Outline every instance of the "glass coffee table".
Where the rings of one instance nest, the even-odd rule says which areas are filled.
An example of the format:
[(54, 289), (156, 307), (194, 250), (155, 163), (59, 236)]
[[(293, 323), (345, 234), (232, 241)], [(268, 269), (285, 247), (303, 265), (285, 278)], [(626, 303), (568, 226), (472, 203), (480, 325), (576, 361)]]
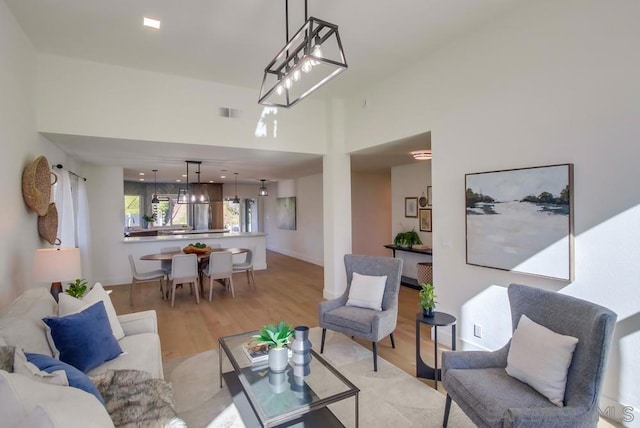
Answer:
[[(257, 331), (224, 337), (219, 339), (220, 359), (220, 388), (224, 378), (244, 423), (248, 427), (252, 426), (271, 427), (279, 426), (330, 427), (340, 427), (344, 426), (330, 410), (327, 406), (333, 403), (353, 397), (355, 402), (355, 427), (358, 428), (359, 418), (359, 389), (323, 358), (312, 349), (311, 353), (310, 374), (303, 377), (294, 376), (291, 363), (284, 372), (278, 373), (270, 371), (267, 362), (252, 365), (242, 348)], [(233, 368), (232, 372), (223, 373), (223, 354), (228, 358)]]

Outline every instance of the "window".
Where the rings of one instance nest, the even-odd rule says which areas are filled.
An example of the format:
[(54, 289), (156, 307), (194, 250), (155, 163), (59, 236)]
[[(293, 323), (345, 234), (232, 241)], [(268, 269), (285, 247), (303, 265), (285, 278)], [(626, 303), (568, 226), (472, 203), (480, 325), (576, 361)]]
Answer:
[(141, 225), (141, 195), (125, 195), (124, 197), (125, 219), (124, 217), (125, 226), (129, 228)]
[(156, 205), (157, 219), (156, 224), (159, 226), (182, 225), (187, 225), (188, 221), (188, 206), (185, 204), (177, 204), (177, 195), (157, 195), (160, 202)]

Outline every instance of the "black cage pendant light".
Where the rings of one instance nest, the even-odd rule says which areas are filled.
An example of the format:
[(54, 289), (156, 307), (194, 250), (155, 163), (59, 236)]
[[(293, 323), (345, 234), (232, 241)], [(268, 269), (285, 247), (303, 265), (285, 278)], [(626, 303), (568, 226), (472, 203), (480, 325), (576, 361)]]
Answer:
[(154, 193), (153, 197), (151, 201), (152, 204), (157, 204), (160, 202), (157, 195), (157, 169), (153, 169), (152, 171), (154, 172)]
[(268, 191), (266, 187), (265, 186), (265, 179), (260, 179), (261, 183), (261, 185), (259, 188), (258, 195), (261, 196), (268, 196)]
[[(187, 165), (186, 182), (186, 187), (179, 190), (177, 203), (182, 204), (209, 204), (210, 200), (207, 183), (200, 183), (200, 172), (201, 161), (185, 161)], [(197, 182), (189, 185), (189, 164), (197, 164)]]
[(289, 21), (288, 12), (289, 0), (285, 0), (285, 10), (286, 40), (285, 45), (265, 68), (259, 100), (259, 104), (287, 108), (293, 106), (339, 74), (347, 69), (347, 65), (337, 25), (312, 17), (308, 17), (307, 8), (307, 0), (305, 0), (305, 23), (292, 38), (289, 38)]
[(233, 203), (239, 204), (240, 202), (240, 200), (238, 196), (237, 187), (237, 180), (238, 172), (234, 173), (235, 179), (235, 196), (232, 200)]

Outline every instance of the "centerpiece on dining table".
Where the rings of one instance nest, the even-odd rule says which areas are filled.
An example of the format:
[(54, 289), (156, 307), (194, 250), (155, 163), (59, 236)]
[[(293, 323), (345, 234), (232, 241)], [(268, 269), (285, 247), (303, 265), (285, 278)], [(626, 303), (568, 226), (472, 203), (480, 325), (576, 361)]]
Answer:
[(212, 247), (210, 247), (204, 243), (196, 242), (195, 244), (191, 243), (185, 247), (183, 248), (183, 252), (187, 254), (204, 254), (209, 253), (212, 251)]

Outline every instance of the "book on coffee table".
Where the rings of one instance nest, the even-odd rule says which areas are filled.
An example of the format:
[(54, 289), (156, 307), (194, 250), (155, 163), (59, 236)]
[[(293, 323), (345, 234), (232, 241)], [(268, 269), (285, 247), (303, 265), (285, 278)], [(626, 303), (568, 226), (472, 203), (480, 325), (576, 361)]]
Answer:
[(252, 338), (251, 340), (243, 345), (243, 351), (251, 363), (253, 365), (266, 363), (268, 360), (268, 356), (269, 348), (267, 344), (259, 342)]

